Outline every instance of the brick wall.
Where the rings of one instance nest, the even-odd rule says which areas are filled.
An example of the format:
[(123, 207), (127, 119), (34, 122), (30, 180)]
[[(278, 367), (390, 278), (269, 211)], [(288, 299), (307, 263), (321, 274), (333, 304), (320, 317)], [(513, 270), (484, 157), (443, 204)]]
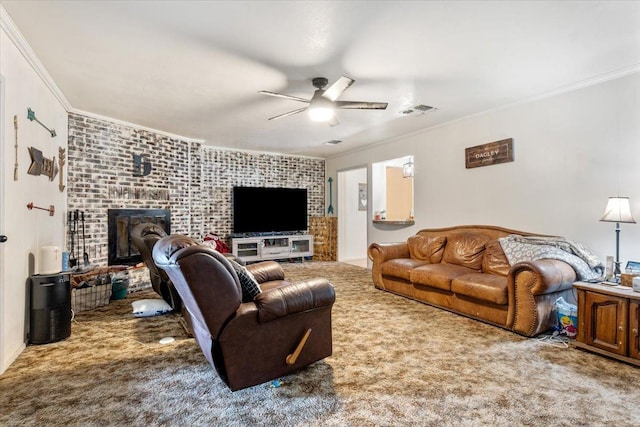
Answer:
[[(232, 210), (231, 197), (233, 186), (307, 188), (309, 216), (322, 216), (324, 211), (324, 160), (296, 157), (226, 150), (203, 146), (202, 151), (201, 195), (203, 203), (202, 208), (203, 223), (205, 227), (204, 232), (212, 231), (222, 236), (228, 236), (232, 231), (232, 218), (230, 214)], [(281, 209), (286, 207), (270, 206), (261, 207), (256, 206), (256, 215), (260, 215), (260, 209)]]
[[(69, 119), (68, 164), (68, 207), (69, 212), (77, 209), (85, 212), (86, 249), (93, 265), (106, 266), (108, 253), (107, 210), (114, 208), (141, 208), (170, 209), (172, 213), (172, 233), (186, 234), (201, 240), (207, 232), (214, 232), (225, 239), (231, 232), (231, 193), (234, 186), (264, 186), (308, 188), (309, 216), (322, 216), (324, 211), (325, 160), (290, 156), (235, 151), (216, 148), (109, 121), (71, 113)], [(146, 176), (134, 176), (133, 155), (141, 155), (152, 162), (152, 172)], [(131, 289), (135, 290), (151, 286), (145, 269), (131, 274)], [(80, 260), (83, 250), (80, 245)]]

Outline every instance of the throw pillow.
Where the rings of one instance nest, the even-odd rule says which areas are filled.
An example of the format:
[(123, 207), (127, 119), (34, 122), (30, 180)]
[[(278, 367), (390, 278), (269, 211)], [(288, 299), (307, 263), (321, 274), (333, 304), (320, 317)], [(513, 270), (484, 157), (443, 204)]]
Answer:
[(262, 292), (259, 285), (252, 274), (243, 266), (230, 258), (229, 261), (235, 270), (239, 280), (241, 286), (242, 294), (242, 302), (249, 302), (253, 301), (256, 296)]
[(486, 244), (489, 238), (481, 234), (463, 232), (449, 235), (443, 258), (443, 262), (463, 266), (480, 271)]
[(499, 242), (497, 240), (493, 240), (487, 243), (482, 263), (482, 271), (486, 273), (494, 274), (503, 276), (507, 276), (510, 269), (510, 265)]
[(447, 240), (446, 236), (441, 236), (429, 237), (421, 235), (415, 235), (408, 238), (407, 242), (411, 258), (427, 261), (430, 263), (441, 263), (445, 245)]
[(170, 312), (173, 310), (169, 304), (165, 300), (161, 299), (144, 299), (140, 300), (132, 301), (133, 313), (135, 317), (147, 317), (165, 314)]

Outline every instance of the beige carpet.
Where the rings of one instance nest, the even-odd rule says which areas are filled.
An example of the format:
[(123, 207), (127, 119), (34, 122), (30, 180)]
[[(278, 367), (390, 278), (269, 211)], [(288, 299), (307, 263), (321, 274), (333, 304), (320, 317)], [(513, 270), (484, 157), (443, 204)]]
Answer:
[[(131, 316), (131, 300), (155, 295), (147, 291), (76, 316), (69, 340), (41, 346), (29, 346), (0, 379), (0, 426), (89, 425), (248, 426), (368, 426), (372, 425), (541, 426), (637, 426), (640, 419), (640, 369), (572, 348), (556, 348), (467, 318), (373, 289), (369, 270), (340, 263), (311, 262), (283, 265), (289, 278), (327, 276), (336, 287), (337, 299), (333, 312), (334, 355), (296, 374), (283, 378), (283, 386), (274, 389), (269, 383), (233, 393), (228, 390), (208, 364), (193, 340), (185, 337), (174, 314), (140, 320)], [(164, 336), (176, 336), (174, 344), (162, 345), (157, 341)]]

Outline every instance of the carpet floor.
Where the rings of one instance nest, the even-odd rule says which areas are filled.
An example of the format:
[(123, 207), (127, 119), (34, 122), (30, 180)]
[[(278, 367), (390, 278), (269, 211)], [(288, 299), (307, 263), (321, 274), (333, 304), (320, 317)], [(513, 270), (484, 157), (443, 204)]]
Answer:
[[(335, 285), (336, 299), (333, 311), (333, 355), (283, 379), (280, 388), (268, 383), (231, 393), (206, 361), (195, 341), (186, 337), (175, 314), (146, 318), (133, 318), (130, 302), (135, 299), (158, 297), (150, 291), (139, 292), (105, 306), (75, 315), (70, 338), (57, 343), (29, 346), (0, 378), (0, 426), (72, 425), (77, 426), (138, 425), (163, 426), (477, 426), (637, 426), (640, 422), (640, 368), (572, 348), (556, 347), (537, 339), (529, 339), (452, 313), (374, 289), (369, 270), (346, 264), (325, 262), (283, 263), (288, 280), (325, 276)], [(159, 339), (169, 336), (176, 338), (172, 344), (160, 344)]]

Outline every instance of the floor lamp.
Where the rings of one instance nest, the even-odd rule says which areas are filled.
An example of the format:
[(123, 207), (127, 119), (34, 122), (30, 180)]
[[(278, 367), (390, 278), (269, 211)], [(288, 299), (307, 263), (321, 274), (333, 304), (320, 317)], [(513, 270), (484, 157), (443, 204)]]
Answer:
[(618, 282), (621, 272), (620, 267), (619, 248), (620, 223), (637, 223), (631, 215), (629, 197), (609, 197), (604, 216), (599, 220), (605, 222), (616, 222), (616, 257), (614, 271), (614, 280)]

